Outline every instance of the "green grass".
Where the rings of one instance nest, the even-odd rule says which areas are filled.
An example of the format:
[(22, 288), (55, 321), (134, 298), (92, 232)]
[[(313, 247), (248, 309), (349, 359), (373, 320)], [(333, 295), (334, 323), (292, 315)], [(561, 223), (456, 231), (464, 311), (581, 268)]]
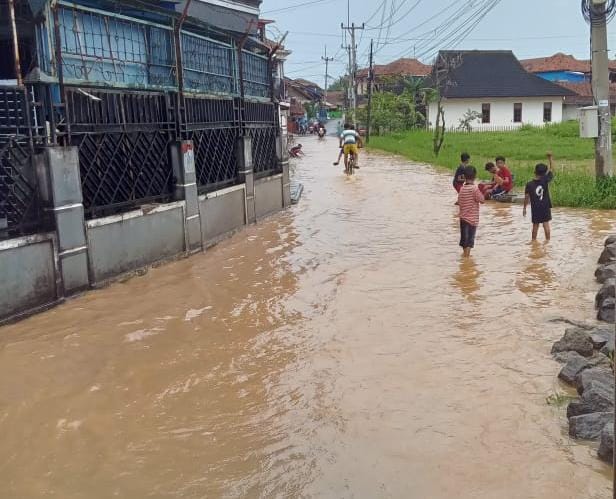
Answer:
[(550, 188), (553, 204), (559, 206), (611, 209), (616, 209), (616, 180), (607, 179), (597, 183), (594, 176), (594, 143), (592, 139), (580, 139), (579, 134), (579, 126), (576, 121), (547, 126), (543, 128), (524, 127), (518, 131), (505, 132), (447, 133), (439, 156), (435, 157), (432, 150), (432, 132), (424, 130), (415, 130), (384, 136), (371, 136), (370, 148), (401, 155), (415, 161), (427, 163), (453, 170), (458, 166), (460, 153), (467, 152), (472, 156), (471, 162), (480, 173), (480, 179), (489, 178), (484, 169), (485, 162), (494, 161), (495, 156), (502, 155), (507, 158), (507, 164), (515, 175), (516, 190), (521, 192), (527, 182), (533, 178), (534, 166), (540, 162), (546, 163), (546, 151), (553, 151), (555, 160), (555, 179)]

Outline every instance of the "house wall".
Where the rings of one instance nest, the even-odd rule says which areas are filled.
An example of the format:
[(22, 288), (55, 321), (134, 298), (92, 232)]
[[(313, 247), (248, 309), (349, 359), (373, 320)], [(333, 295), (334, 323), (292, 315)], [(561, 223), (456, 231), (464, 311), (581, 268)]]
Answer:
[(564, 121), (577, 120), (579, 119), (579, 108), (582, 106), (568, 104), (563, 106), (563, 116), (562, 120)]
[[(482, 124), (480, 119), (472, 123), (472, 127), (477, 130), (485, 128), (521, 126), (522, 124), (543, 125), (543, 110), (544, 102), (552, 102), (552, 123), (561, 123), (563, 116), (563, 99), (552, 97), (545, 98), (505, 98), (467, 99), (443, 99), (443, 106), (445, 113), (445, 119), (447, 127), (457, 127), (464, 114), (470, 109), (481, 113), (483, 104), (489, 103), (491, 107), (491, 119), (489, 124)], [(522, 123), (513, 123), (514, 103), (522, 103)], [(437, 106), (432, 102), (429, 106), (429, 118), (430, 126), (434, 126), (436, 122), (436, 114)]]

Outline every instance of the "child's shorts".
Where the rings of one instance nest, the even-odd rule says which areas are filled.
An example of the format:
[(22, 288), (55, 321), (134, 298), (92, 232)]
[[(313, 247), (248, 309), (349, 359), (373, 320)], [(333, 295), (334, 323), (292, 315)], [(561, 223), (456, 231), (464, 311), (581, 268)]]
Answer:
[(475, 239), (476, 231), (477, 227), (464, 220), (460, 219), (460, 232), (461, 234), (460, 243), (459, 243), (462, 248), (473, 248)]

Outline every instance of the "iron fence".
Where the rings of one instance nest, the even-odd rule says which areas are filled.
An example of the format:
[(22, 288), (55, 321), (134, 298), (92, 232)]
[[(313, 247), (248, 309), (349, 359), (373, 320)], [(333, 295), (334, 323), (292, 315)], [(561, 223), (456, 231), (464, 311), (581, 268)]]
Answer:
[(43, 226), (36, 178), (33, 162), (35, 146), (45, 141), (45, 122), (33, 87), (0, 87), (0, 239), (33, 233)]
[(66, 92), (67, 98), (67, 118), (70, 128), (69, 144), (78, 147), (84, 207), (88, 217), (100, 216), (150, 202), (162, 202), (172, 199), (174, 181), (170, 155), (170, 145), (176, 138), (173, 100), (165, 93), (124, 92), (105, 90), (90, 90), (86, 92), (77, 88), (68, 88)]
[(280, 171), (280, 166), (277, 158), (276, 147), (276, 143), (279, 133), (277, 119), (276, 109), (273, 104), (252, 102), (246, 101), (244, 105), (243, 119), (246, 133), (252, 140), (253, 169), (257, 177), (263, 177)]
[(238, 177), (238, 164), (236, 151), (237, 143), (241, 131), (238, 120), (238, 115), (235, 101), (231, 99), (217, 100), (196, 97), (184, 98), (184, 108), (185, 112), (182, 135), (184, 139), (192, 140), (194, 144), (197, 184), (201, 193), (215, 190), (224, 186), (234, 184)]

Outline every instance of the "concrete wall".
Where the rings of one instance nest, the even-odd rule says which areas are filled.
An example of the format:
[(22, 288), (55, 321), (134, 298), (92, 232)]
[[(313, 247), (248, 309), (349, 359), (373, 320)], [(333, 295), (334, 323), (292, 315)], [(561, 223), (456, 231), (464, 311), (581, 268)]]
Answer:
[[(552, 123), (560, 123), (563, 119), (563, 102), (561, 98), (548, 97), (544, 98), (496, 98), (474, 99), (443, 99), (443, 106), (445, 113), (445, 120), (447, 128), (458, 126), (460, 120), (469, 109), (481, 113), (483, 104), (490, 104), (491, 108), (490, 124), (482, 124), (480, 119), (472, 123), (473, 130), (479, 130), (483, 128), (506, 127), (516, 127), (524, 124), (539, 125), (544, 125), (543, 116), (544, 102), (552, 102)], [(522, 123), (513, 122), (514, 114), (514, 103), (522, 103)], [(430, 103), (429, 108), (429, 121), (432, 127), (436, 122), (436, 103)]]
[(89, 252), (89, 269), (91, 284), (100, 283), (115, 276), (183, 253), (186, 249), (184, 215), (184, 202), (178, 202), (160, 206), (149, 211), (141, 209), (119, 215), (91, 220), (86, 223)]
[(56, 246), (53, 236), (49, 234), (37, 235), (13, 239), (0, 242), (0, 265), (1, 273), (0, 298), (0, 320), (55, 302), (61, 297), (61, 291), (58, 287), (58, 269), (56, 257)]
[(227, 235), (246, 225), (245, 185), (240, 185), (217, 191), (199, 197), (199, 208), (204, 247), (211, 246)]
[(568, 104), (563, 106), (563, 121), (575, 120), (579, 120), (580, 117), (579, 108), (581, 106)]
[(255, 180), (255, 206), (257, 219), (281, 210), (283, 207), (283, 175), (279, 174), (266, 178)]

